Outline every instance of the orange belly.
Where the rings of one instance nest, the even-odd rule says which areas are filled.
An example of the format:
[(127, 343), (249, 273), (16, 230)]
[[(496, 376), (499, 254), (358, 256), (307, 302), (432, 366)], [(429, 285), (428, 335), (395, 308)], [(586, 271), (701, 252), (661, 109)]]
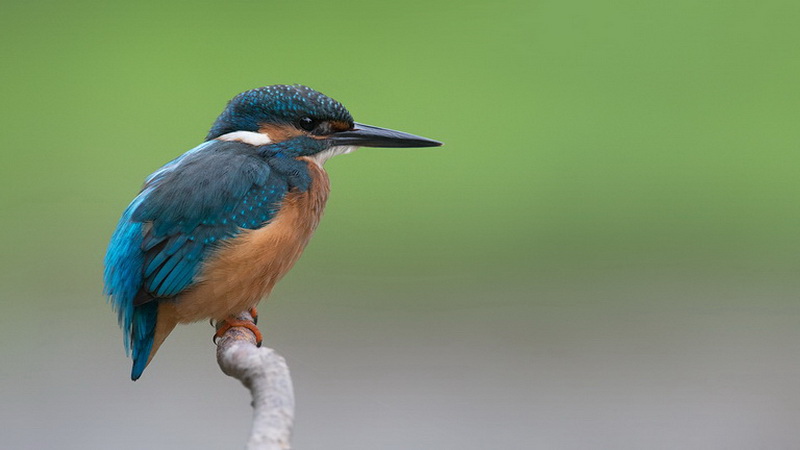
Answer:
[(265, 226), (257, 230), (244, 230), (236, 237), (227, 242), (204, 264), (194, 287), (176, 298), (172, 304), (176, 321), (182, 323), (208, 319), (222, 320), (254, 306), (271, 292), (276, 282), (288, 272), (299, 258), (317, 226), (322, 215), (329, 192), (329, 180), (325, 170), (307, 158), (299, 158), (307, 161), (312, 181), (309, 189), (305, 192), (292, 191), (286, 195), (276, 216)]

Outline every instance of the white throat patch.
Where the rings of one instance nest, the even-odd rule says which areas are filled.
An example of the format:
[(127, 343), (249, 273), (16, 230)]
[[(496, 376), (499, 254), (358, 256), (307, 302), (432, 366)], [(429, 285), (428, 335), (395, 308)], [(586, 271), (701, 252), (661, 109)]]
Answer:
[(237, 131), (229, 133), (220, 136), (215, 139), (223, 141), (237, 141), (256, 146), (268, 145), (273, 142), (268, 134), (260, 132), (246, 131)]
[(360, 147), (354, 146), (335, 146), (311, 156), (311, 158), (318, 166), (322, 167), (326, 161), (335, 156), (345, 154), (351, 153)]

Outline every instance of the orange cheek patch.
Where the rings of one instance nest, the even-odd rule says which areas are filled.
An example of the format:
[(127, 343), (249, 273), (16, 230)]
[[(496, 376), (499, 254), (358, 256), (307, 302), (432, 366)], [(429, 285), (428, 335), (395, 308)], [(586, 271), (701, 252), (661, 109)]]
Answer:
[(329, 121), (330, 124), (333, 132), (337, 132), (349, 130), (352, 128), (351, 124), (347, 122), (341, 121)]
[(282, 142), (306, 134), (302, 131), (290, 125), (262, 124), (258, 132), (267, 134), (273, 143)]

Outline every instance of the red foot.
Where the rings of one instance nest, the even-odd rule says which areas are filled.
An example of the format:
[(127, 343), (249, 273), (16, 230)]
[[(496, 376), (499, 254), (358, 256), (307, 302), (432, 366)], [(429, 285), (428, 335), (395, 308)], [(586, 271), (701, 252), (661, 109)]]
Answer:
[(248, 329), (255, 335), (256, 341), (256, 345), (260, 348), (263, 338), (261, 333), (257, 326), (252, 322), (229, 319), (225, 319), (215, 334), (213, 339), (214, 343), (220, 338), (231, 328), (236, 327), (243, 327)]
[(253, 307), (248, 310), (253, 319), (253, 323), (257, 324), (258, 322), (258, 313), (256, 308), (254, 307)]

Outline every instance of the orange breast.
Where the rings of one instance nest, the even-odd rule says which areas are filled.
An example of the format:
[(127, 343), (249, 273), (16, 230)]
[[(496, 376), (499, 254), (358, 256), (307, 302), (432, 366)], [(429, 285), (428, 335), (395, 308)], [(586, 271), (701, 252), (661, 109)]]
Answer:
[(220, 320), (254, 306), (270, 293), (276, 282), (288, 272), (299, 258), (317, 226), (322, 215), (329, 192), (329, 180), (325, 171), (309, 158), (299, 158), (307, 162), (312, 181), (309, 189), (305, 192), (292, 191), (285, 196), (279, 211), (269, 224), (257, 230), (245, 230), (225, 244), (204, 264), (199, 276), (197, 285), (177, 298), (174, 304), (178, 322), (190, 322), (211, 318)]

